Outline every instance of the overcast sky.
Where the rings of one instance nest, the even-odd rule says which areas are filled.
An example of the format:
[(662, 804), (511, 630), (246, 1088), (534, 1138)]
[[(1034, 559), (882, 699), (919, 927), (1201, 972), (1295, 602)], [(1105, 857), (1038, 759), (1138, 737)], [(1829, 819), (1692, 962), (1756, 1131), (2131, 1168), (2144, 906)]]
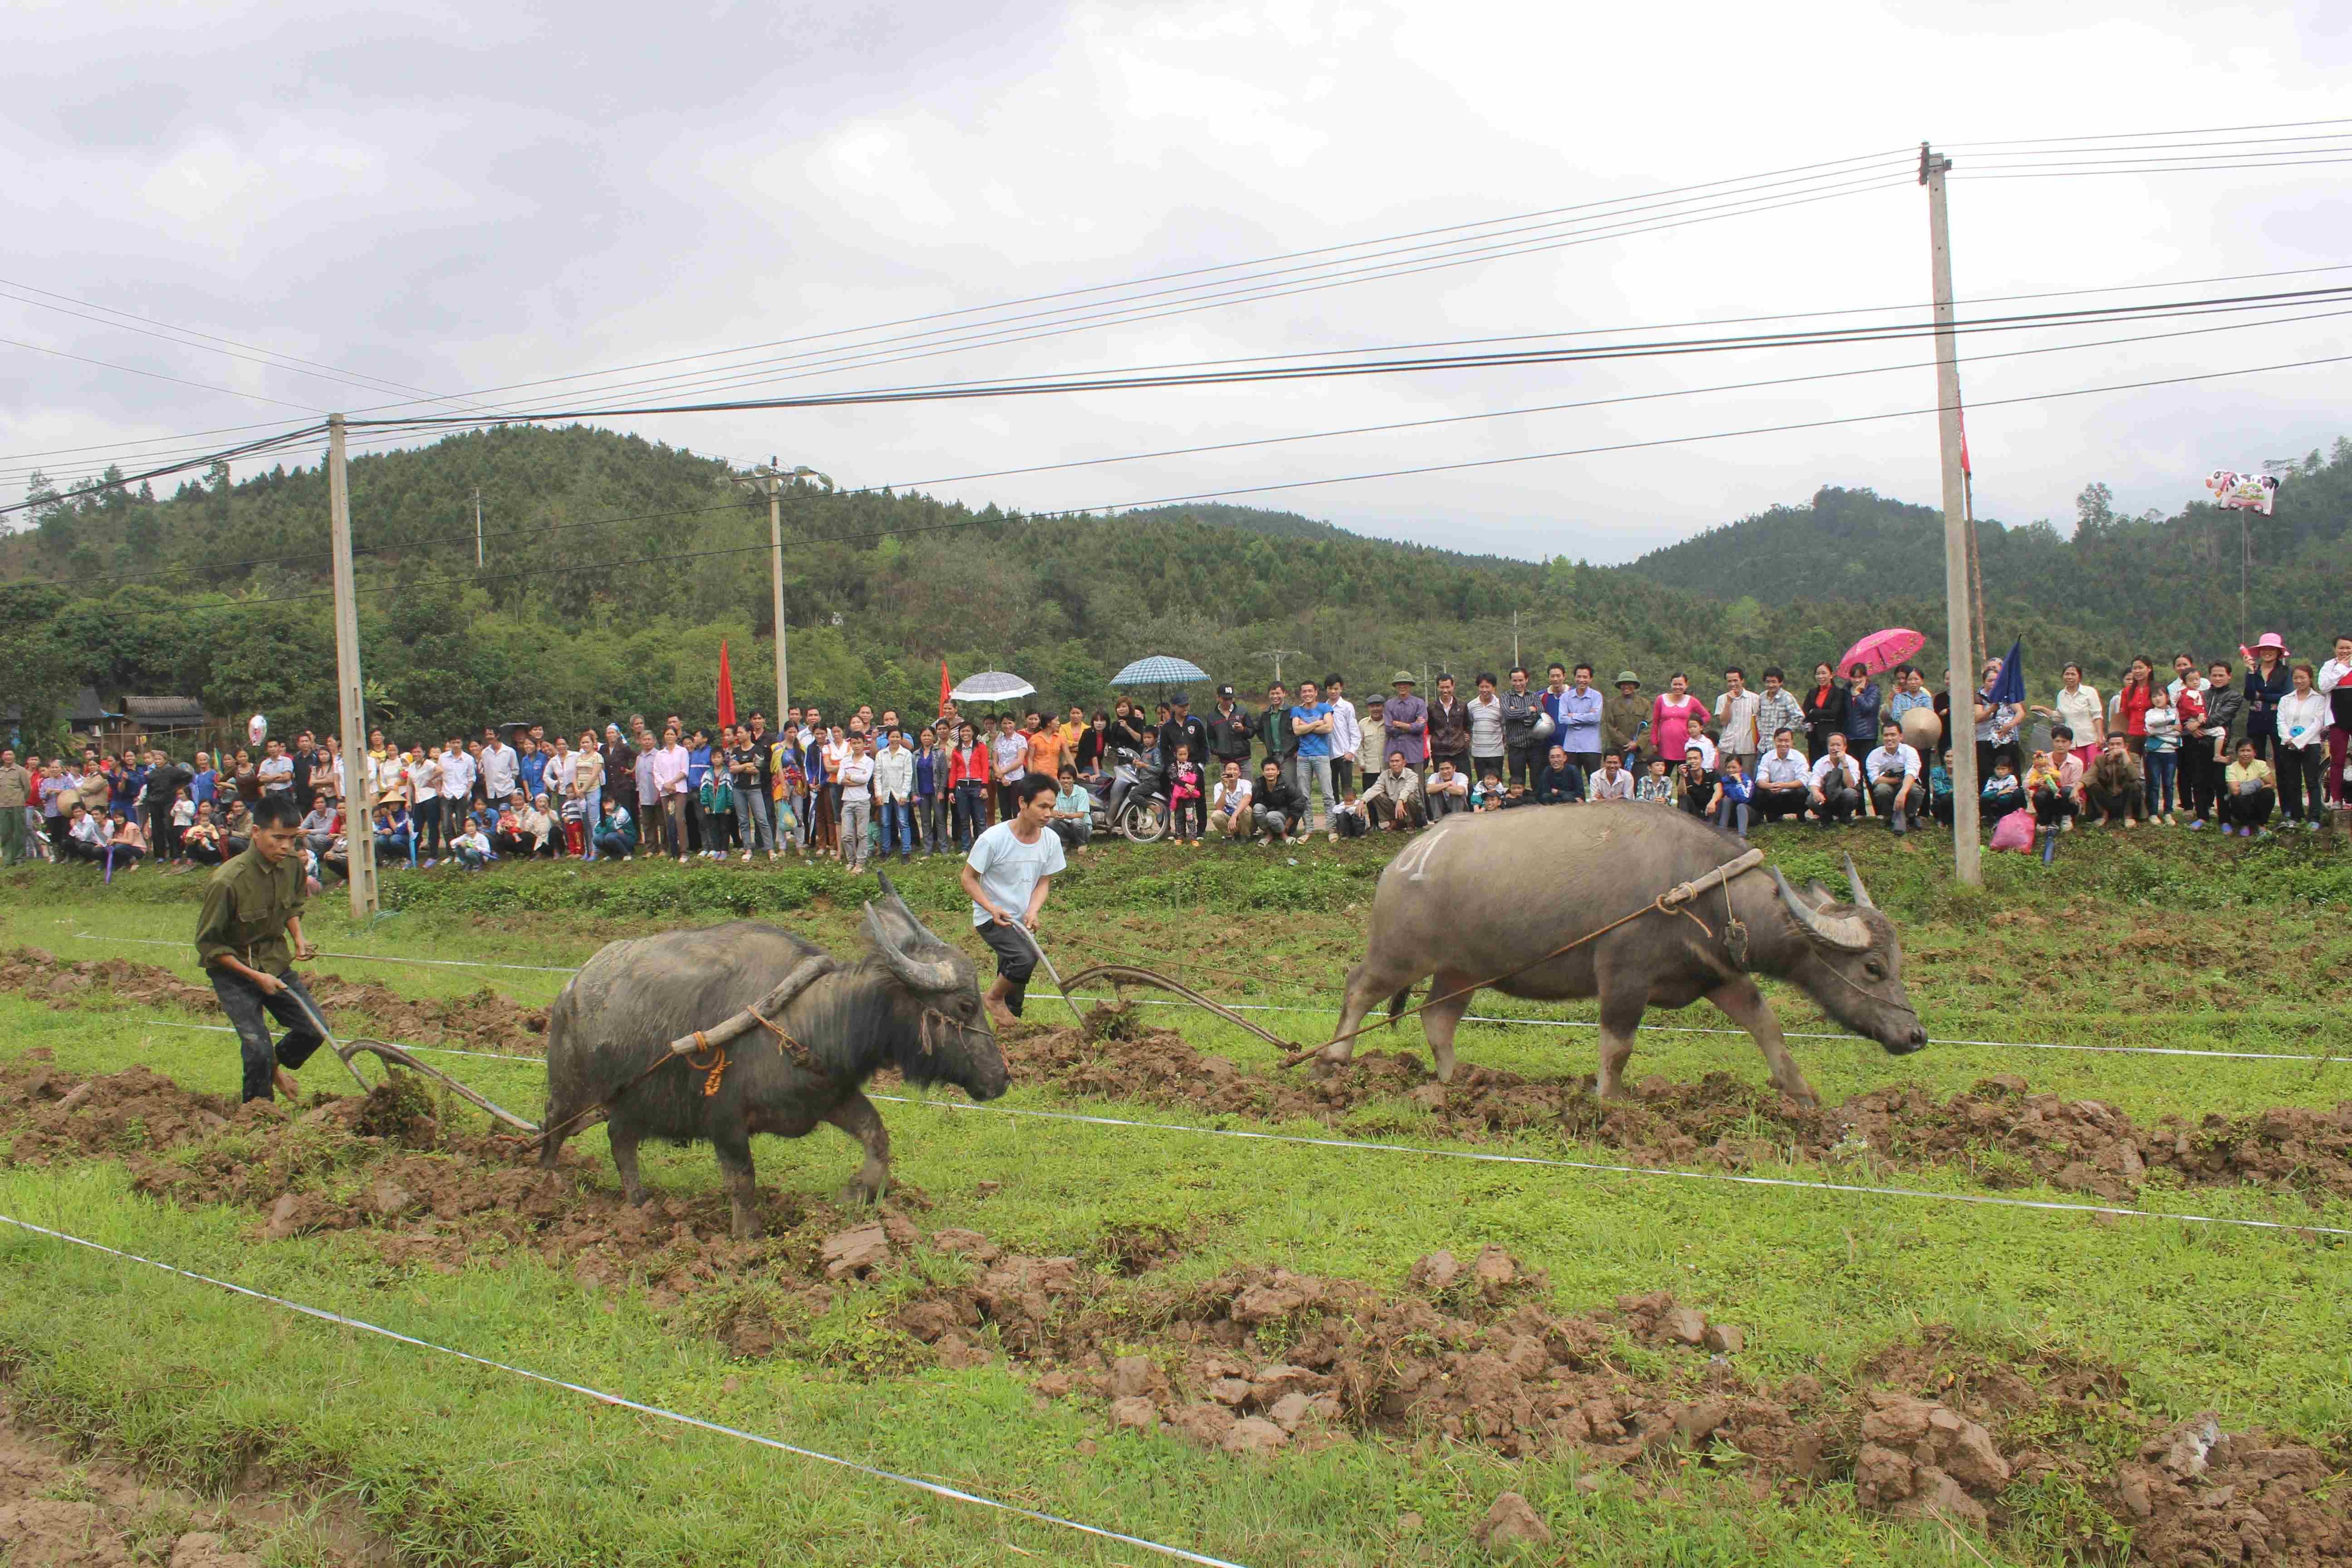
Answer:
[[(2009, 154), (1958, 144), (2321, 119), (2352, 113), (2352, 5), (1582, 5), (900, 3), (893, 5), (183, 6), (33, 0), (0, 22), (16, 59), (0, 148), (13, 213), (5, 292), (33, 289), (443, 395), (719, 351), (1870, 154), (1954, 143), (1953, 269), (1962, 299), (2352, 264), (2351, 164), (2043, 179), (1960, 178)], [(1929, 278), (1925, 195), (1895, 162), (1887, 186), (1797, 206), (1034, 340), (730, 388), (730, 395), (1120, 367), (1924, 302)], [(658, 416), (621, 424), (745, 463), (774, 453), (868, 485), (1927, 360), (1915, 342), (1521, 369), (830, 410)], [(2077, 489), (2104, 479), (2130, 510), (2189, 500), (2208, 468), (2300, 454), (2352, 428), (2344, 364), (2001, 407), (1991, 400), (2352, 353), (2348, 316), (1962, 364), (1981, 516), (2071, 522)], [(1910, 418), (1235, 496), (1375, 533), (1516, 554), (1615, 560), (1832, 483), (1937, 500), (1934, 421)], [(930, 486), (938, 493), (1029, 508), (1087, 506), (1932, 406), (1931, 370), (1888, 373)], [(403, 398), (2, 300), (0, 336), (152, 375), (0, 345), (0, 495), (15, 500), (36, 463), (69, 476), (126, 443)], [(2347, 283), (2351, 271), (1978, 308), (1983, 313)], [(1987, 336), (1967, 357), (2212, 322)], [(712, 370), (701, 360), (619, 379)]]

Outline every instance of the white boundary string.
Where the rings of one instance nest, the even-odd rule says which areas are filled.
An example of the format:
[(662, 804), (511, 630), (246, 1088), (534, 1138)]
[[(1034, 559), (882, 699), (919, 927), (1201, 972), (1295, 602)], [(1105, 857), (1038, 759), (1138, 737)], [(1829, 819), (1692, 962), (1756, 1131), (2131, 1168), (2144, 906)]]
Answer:
[(173, 1266), (0, 1213), (0, 1223), (101, 1254), (140, 1264), (314, 1319), (523, 1378), (645, 1415), (748, 1442), (960, 1502), (973, 1505), (1212, 1568), (1244, 1568), (1230, 1561), (1045, 1513), (916, 1477), (897, 1473), (754, 1433), (646, 1404), (570, 1381), (435, 1343), (365, 1321)]
[[(1931, 1037), (1929, 1045), (2113, 1054), (2133, 1054), (2231, 1059), (2352, 1064), (2352, 1057), (2066, 1043), (2047, 1043)], [(320, 956), (419, 965), (501, 968), (555, 973), (578, 973), (578, 968), (496, 963), (324, 952)], [(1597, 1022), (1465, 1014), (1464, 1021), (1507, 1026), (1571, 1029), (1599, 1029)], [(1220, 1004), (1234, 1010), (1336, 1016), (1336, 1009), (1226, 1001)], [(1743, 1029), (1643, 1023), (1642, 1029), (1651, 1031), (1748, 1037)], [(161, 940), (99, 936), (76, 931), (72, 939), (88, 942), (181, 947), (191, 944)], [(1864, 1041), (1865, 1037), (1832, 1032), (1789, 1032), (1785, 1039)], [(1190, 1003), (1138, 997), (1125, 1000), (1150, 1006), (1188, 1007)], [(1076, 1001), (1109, 1003), (1120, 1000), (1112, 996), (1075, 994)]]
[(1911, 1198), (2032, 1210), (2211, 1225), (2352, 1238), (2352, 1229), (2124, 1207), (1810, 1181), (1723, 1173), (1627, 1166), (1527, 1155), (1430, 1148), (1366, 1141), (1318, 1138), (1185, 1124), (1151, 1122), (1076, 1113), (1013, 1109), (869, 1093), (869, 1099), (939, 1110), (1081, 1123), (1112, 1128), (1186, 1133), (1359, 1152), (1414, 1154), (1426, 1157), (1564, 1169), (1616, 1175), (1703, 1182), (1864, 1195)]

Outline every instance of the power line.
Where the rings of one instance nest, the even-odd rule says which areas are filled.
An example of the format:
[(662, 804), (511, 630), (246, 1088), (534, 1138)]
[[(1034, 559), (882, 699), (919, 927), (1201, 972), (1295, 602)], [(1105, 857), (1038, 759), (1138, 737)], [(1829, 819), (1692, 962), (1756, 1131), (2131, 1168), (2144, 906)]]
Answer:
[(239, 390), (189, 380), (141, 368), (92, 358), (42, 345), (7, 338), (0, 338), (0, 343), (114, 371), (143, 376), (207, 391), (314, 413), (319, 411), (306, 405)]
[(2074, 136), (2047, 137), (1950, 143), (1946, 150), (1956, 152), (1990, 148), (2129, 139), (2143, 136), (2219, 134), (2236, 132), (2303, 129), (2324, 125), (2352, 125), (2352, 118), (2339, 117), (2286, 122), (2268, 122), (2257, 124), (2188, 128), (2176, 131), (2160, 130), (2126, 132)]
[(2300, 167), (2316, 164), (2352, 162), (2352, 157), (2314, 159), (2301, 162), (2247, 164), (2184, 164), (2142, 168), (2039, 168), (2027, 171), (1971, 171), (1957, 166), (1951, 173), (1953, 177), (1978, 180), (2066, 178), (2270, 167)]
[[(1931, 334), (1938, 330), (1933, 323), (1891, 323), (1882, 325), (1662, 341), (1642, 343), (1351, 361), (1308, 366), (1273, 366), (1189, 374), (1152, 367), (1109, 374), (1030, 381), (999, 378), (716, 403), (592, 409), (508, 417), (507, 422), (590, 419), (667, 414), (841, 406), (1085, 392), (1181, 388), (1391, 374), (1528, 367), (1659, 356), (1893, 341)], [(2265, 307), (2290, 300), (2341, 297), (2347, 286), (2322, 289), (1981, 318), (1957, 324), (1957, 331), (1978, 332), (2168, 314), (2197, 314)], [(477, 422), (476, 416), (442, 416), (351, 422), (355, 427), (460, 428)]]

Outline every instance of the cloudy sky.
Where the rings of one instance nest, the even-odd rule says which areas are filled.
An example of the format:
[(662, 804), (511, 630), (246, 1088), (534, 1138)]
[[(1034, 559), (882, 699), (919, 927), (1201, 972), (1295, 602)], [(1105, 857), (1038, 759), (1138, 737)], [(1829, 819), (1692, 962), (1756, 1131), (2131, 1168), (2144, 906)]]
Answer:
[[(1435, 4), (947, 4), (178, 6), (30, 0), (1, 23), (16, 59), (0, 150), (15, 215), (1, 292), (0, 495), (147, 449), (192, 449), (342, 410), (471, 394), (470, 405), (603, 406), (1077, 373), (1538, 334), (1547, 347), (1918, 320), (1929, 284), (1926, 202), (1906, 164), (1923, 137), (1953, 148), (1954, 273), (1961, 299), (2156, 286), (1962, 308), (1984, 315), (2352, 284), (2351, 163), (2162, 172), (2174, 151), (2140, 134), (2352, 115), (2352, 7), (1999, 4), (1683, 7)], [(1509, 368), (830, 409), (661, 415), (613, 421), (703, 452), (811, 463), (845, 484), (894, 484), (1026, 508), (1100, 507), (1224, 489), (1377, 533), (1513, 553), (1615, 560), (1832, 483), (1934, 502), (1938, 484), (1933, 419), (1899, 418), (1690, 442), (1682, 438), (1933, 406), (1927, 345), (1916, 340)], [(1963, 345), (1980, 514), (2070, 522), (2077, 489), (2105, 479), (2127, 509), (2178, 507), (2211, 467), (2297, 455), (2352, 429), (2342, 364), (2052, 400), (1996, 401), (2352, 353), (2350, 302), (1981, 335)], [(2273, 130), (2265, 149), (2352, 153), (2349, 121)], [(1348, 482), (1339, 477), (1607, 447), (1620, 450)], [(1234, 448), (1227, 444), (1395, 424), (1416, 426)], [(1688, 327), (1870, 306), (1890, 313)], [(2136, 159), (2125, 172), (1987, 177)], [(1007, 473), (1199, 446), (1227, 449)]]

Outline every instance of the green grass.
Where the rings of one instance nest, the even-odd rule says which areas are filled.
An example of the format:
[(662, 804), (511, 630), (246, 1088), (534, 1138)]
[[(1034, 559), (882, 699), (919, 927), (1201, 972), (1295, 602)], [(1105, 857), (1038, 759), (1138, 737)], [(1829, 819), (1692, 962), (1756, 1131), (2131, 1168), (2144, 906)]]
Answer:
[[(2150, 1417), (2204, 1409), (2340, 1446), (2352, 1439), (2352, 1362), (2341, 1329), (2352, 1251), (2324, 1240), (2209, 1226), (1660, 1180), (1135, 1131), (887, 1104), (900, 1177), (933, 1200), (925, 1226), (970, 1226), (1013, 1249), (1081, 1255), (1116, 1227), (1162, 1226), (1194, 1238), (1160, 1279), (1192, 1281), (1247, 1263), (1395, 1284), (1423, 1253), (1499, 1243), (1549, 1275), (1556, 1303), (1571, 1311), (1660, 1287), (1751, 1331), (1745, 1371), (1841, 1379), (1874, 1352), (1938, 1322), (1996, 1359), (2062, 1354), (2123, 1368)], [(865, 1375), (820, 1338), (745, 1363), (624, 1291), (597, 1297), (522, 1257), (482, 1253), (454, 1275), (390, 1272), (352, 1237), (256, 1244), (251, 1211), (171, 1209), (131, 1194), (118, 1165), (94, 1163), (0, 1172), (3, 1211), (470, 1351), (814, 1447), (1252, 1564), (1483, 1562), (1468, 1533), (1496, 1490), (1516, 1487), (1550, 1521), (1568, 1561), (1811, 1563), (1954, 1559), (1950, 1538), (1858, 1515), (1837, 1486), (1791, 1504), (1693, 1468), (1664, 1491), (1622, 1477), (1587, 1495), (1567, 1460), (1513, 1463), (1470, 1447), (1362, 1442), (1253, 1462), (1110, 1431), (1087, 1402), (1037, 1402), (1002, 1367)], [(35, 1237), (0, 1232), (0, 1339), (19, 1402), (188, 1480), (217, 1483), (258, 1459), (281, 1484), (352, 1485), (373, 1524), (423, 1562), (997, 1563), (1012, 1545), (1057, 1561), (1139, 1562), (1138, 1555), (718, 1437), (682, 1431)], [(2246, 847), (2149, 833), (2074, 837), (2056, 868), (1995, 857), (1982, 895), (1948, 889), (1929, 847), (1860, 834), (1764, 840), (1792, 875), (1830, 875), (1845, 846), (1905, 932), (1911, 990), (1936, 1037), (2317, 1052), (2342, 1041), (2325, 981), (2352, 959), (2352, 860), (2330, 841)], [(1317, 1008), (1263, 1016), (1301, 1040), (1318, 1037), (1359, 942), (1374, 855), (1318, 845), (1284, 852), (1102, 852), (1057, 889), (1046, 936), (1065, 967), (1119, 955), (1184, 972), (1218, 994)], [(403, 911), (358, 931), (331, 893), (309, 922), (321, 947), (415, 957), (575, 964), (612, 936), (760, 908), (833, 944), (852, 942), (857, 889), (831, 872), (637, 867), (392, 879)], [(1825, 1100), (1906, 1079), (1948, 1094), (1994, 1070), (2148, 1117), (2352, 1099), (2352, 1066), (1938, 1047), (1898, 1062), (1860, 1041), (1796, 1047)], [(0, 996), (0, 1056), (46, 1045), (75, 1072), (147, 1063), (192, 1088), (234, 1091), (229, 1037), (152, 1025), (193, 1016)], [(184, 942), (196, 888), (146, 873), (102, 891), (72, 872), (16, 875), (0, 941), (193, 969), (187, 952), (72, 942), (75, 931)], [(1470, 1026), (1465, 1058), (1531, 1074), (1589, 1069), (1589, 1030)], [(562, 976), (324, 962), (418, 996), (498, 989), (544, 1003)], [(856, 1164), (849, 1143), (824, 1131), (756, 1148), (764, 1184), (830, 1194)], [(2352, 1226), (2352, 1210), (2243, 1190), (2148, 1191), (2147, 1206)], [(1648, 1031), (1634, 1072), (1763, 1074), (1744, 1039)], [(493, 1098), (531, 1114), (541, 1098), (535, 1063), (438, 1058)], [(1154, 1008), (1202, 1048), (1262, 1067), (1275, 1051), (1213, 1018)], [(949, 867), (918, 864), (901, 885), (944, 934), (963, 936)], [(648, 1182), (670, 1192), (717, 1186), (708, 1151), (646, 1149)], [(2047, 1560), (2056, 1495), (1984, 1553), (1992, 1561)], [(1164, 1107), (1067, 1102), (1022, 1085), (1003, 1104), (1184, 1121)], [(1444, 1147), (1402, 1101), (1357, 1113), (1383, 1137)], [(1579, 1157), (1558, 1135), (1532, 1133), (1479, 1148)], [(1902, 1172), (1899, 1185), (1971, 1191), (1965, 1172)], [(1588, 1018), (1486, 997), (1480, 1010)], [(1790, 1029), (1818, 1015), (1776, 991)], [(305, 1082), (332, 1088), (341, 1071), (322, 1056)], [(1719, 1024), (1698, 1009), (1653, 1023)]]

